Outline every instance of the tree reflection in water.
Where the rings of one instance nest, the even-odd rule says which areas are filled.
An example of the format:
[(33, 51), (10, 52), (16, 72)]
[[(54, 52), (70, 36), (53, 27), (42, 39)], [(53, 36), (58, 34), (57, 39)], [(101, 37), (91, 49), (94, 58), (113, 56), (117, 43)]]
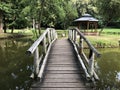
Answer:
[(112, 48), (113, 49), (108, 48), (104, 49), (106, 48), (98, 50), (100, 51), (102, 55), (101, 58), (100, 57), (97, 61), (97, 64), (99, 68), (98, 69), (98, 74), (100, 78), (100, 80), (97, 84), (97, 89), (95, 90), (119, 90), (120, 86), (120, 80), (119, 82), (120, 78), (120, 48), (114, 48), (116, 49)]
[(32, 64), (33, 60), (32, 57), (28, 57), (25, 53), (27, 49), (28, 49), (31, 44), (31, 42), (27, 39), (19, 39), (15, 40), (16, 39), (12, 40), (0, 40), (0, 80), (1, 78), (0, 83), (0, 90), (18, 90), (22, 89), (25, 90), (29, 88), (30, 84), (30, 80), (29, 76), (31, 73)]

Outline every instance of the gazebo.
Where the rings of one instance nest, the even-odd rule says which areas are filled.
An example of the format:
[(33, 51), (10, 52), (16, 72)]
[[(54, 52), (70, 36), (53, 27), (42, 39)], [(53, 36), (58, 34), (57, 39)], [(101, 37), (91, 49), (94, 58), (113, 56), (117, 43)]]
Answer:
[[(75, 20), (73, 21), (77, 22), (78, 26), (79, 29), (85, 34), (90, 35), (88, 34), (93, 34), (97, 35), (98, 34), (97, 29), (98, 24), (98, 20), (90, 15), (91, 14), (84, 14), (82, 17)], [(84, 31), (81, 30), (83, 27)]]

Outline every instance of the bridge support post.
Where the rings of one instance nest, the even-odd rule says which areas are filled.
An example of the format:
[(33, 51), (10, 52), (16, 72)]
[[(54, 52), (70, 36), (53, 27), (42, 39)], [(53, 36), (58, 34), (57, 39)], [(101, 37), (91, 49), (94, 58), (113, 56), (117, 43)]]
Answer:
[(90, 49), (89, 60), (89, 71), (91, 78), (93, 76), (94, 72), (94, 59), (95, 55), (93, 51)]
[(51, 40), (50, 35), (50, 31), (48, 31), (48, 41), (50, 45)]
[(38, 47), (37, 47), (34, 53), (34, 68), (33, 66), (34, 70), (33, 68), (34, 75), (34, 79), (36, 79), (39, 72), (39, 65), (38, 61), (39, 57), (39, 51)]
[(74, 43), (76, 43), (77, 32), (74, 30)]
[(46, 55), (46, 35), (43, 40), (43, 50)]
[(80, 48), (80, 52), (78, 53), (82, 54), (83, 52), (83, 39), (84, 38), (80, 37), (80, 43), (79, 44)]

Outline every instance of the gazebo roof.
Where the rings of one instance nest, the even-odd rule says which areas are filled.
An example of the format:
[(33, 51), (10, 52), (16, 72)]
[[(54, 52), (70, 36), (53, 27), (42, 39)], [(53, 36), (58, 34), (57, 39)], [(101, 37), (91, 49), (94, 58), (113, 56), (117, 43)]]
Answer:
[(98, 20), (90, 15), (91, 14), (84, 14), (82, 17), (75, 20), (73, 21), (78, 22), (82, 22), (87, 21), (94, 22), (98, 22)]

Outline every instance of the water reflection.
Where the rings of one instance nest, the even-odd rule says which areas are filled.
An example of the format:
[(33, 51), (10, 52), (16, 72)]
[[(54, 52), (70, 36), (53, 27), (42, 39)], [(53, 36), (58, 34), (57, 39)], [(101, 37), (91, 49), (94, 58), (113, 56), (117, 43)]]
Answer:
[(98, 66), (99, 67), (98, 70), (98, 74), (100, 78), (100, 80), (97, 84), (97, 89), (95, 90), (119, 90), (120, 86), (120, 81), (119, 83), (120, 79), (120, 49), (118, 48), (114, 49), (100, 49), (99, 51), (101, 52), (102, 56), (101, 58), (97, 60)]
[(0, 40), (0, 90), (21, 90), (19, 89), (25, 90), (29, 88), (30, 81), (29, 76), (31, 72), (32, 62), (32, 57), (27, 57), (27, 55), (25, 55), (25, 51), (27, 50), (31, 43), (28, 39), (19, 39), (15, 40), (15, 39), (13, 40)]

